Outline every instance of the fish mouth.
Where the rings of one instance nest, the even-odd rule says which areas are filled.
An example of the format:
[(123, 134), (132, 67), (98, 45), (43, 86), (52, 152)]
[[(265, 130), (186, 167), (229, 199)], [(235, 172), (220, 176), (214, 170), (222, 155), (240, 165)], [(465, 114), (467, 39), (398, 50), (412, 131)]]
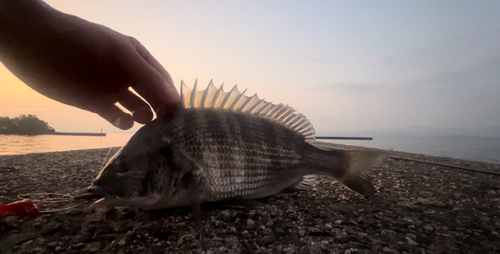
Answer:
[(96, 196), (102, 197), (106, 196), (106, 190), (105, 192), (104, 188), (94, 185), (91, 185), (91, 186), (87, 188), (87, 191), (92, 194)]
[(93, 206), (97, 208), (107, 207), (111, 207), (116, 206), (112, 204), (117, 203), (117, 201), (121, 198), (113, 196), (112, 196), (107, 193), (103, 187), (98, 186), (94, 184), (91, 185), (91, 186), (87, 188), (87, 191), (92, 195), (101, 199), (96, 200), (93, 204)]

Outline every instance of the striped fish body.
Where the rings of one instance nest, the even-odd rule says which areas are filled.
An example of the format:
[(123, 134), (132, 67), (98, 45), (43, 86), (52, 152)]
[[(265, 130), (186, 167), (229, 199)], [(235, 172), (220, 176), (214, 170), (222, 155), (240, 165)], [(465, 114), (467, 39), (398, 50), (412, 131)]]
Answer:
[[(235, 112), (227, 110), (201, 109), (187, 109), (180, 111), (178, 116), (166, 124), (162, 124), (165, 130), (163, 137), (171, 142), (174, 150), (183, 150), (203, 171), (201, 197), (202, 201), (214, 201), (224, 199), (251, 199), (273, 195), (301, 181), (304, 175), (316, 173), (312, 168), (321, 168), (325, 164), (324, 160), (330, 161), (332, 157), (321, 157), (322, 151), (306, 142), (303, 136), (268, 119), (249, 114)], [(316, 160), (322, 158), (323, 162)]]
[(385, 154), (356, 151), (332, 150), (323, 150), (311, 144), (314, 139), (314, 130), (308, 120), (288, 106), (272, 104), (259, 99), (256, 95), (252, 97), (245, 96), (235, 88), (228, 93), (211, 85), (204, 91), (189, 90), (183, 84), (181, 106), (173, 115), (159, 118), (139, 130), (130, 140), (108, 163), (101, 171), (90, 189), (106, 196), (95, 203), (99, 206), (116, 206), (121, 205), (141, 207), (150, 209), (183, 206), (195, 203), (234, 199), (252, 199), (274, 195), (287, 188), (307, 189), (311, 187), (317, 175), (328, 175), (336, 178), (352, 189), (366, 196), (371, 196), (375, 192), (367, 173), (371, 167), (380, 165), (385, 159)]

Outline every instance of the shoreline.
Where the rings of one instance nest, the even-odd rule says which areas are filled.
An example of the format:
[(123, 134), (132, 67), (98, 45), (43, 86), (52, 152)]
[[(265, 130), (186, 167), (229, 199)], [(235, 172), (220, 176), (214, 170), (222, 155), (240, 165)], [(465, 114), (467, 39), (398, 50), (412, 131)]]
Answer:
[(106, 135), (106, 133), (97, 133), (79, 132), (54, 132), (50, 133), (32, 134), (12, 134), (0, 133), (0, 135), (7, 135), (26, 136), (34, 136), (49, 135), (68, 136), (98, 136), (105, 137)]
[[(202, 206), (202, 222), (208, 247), (206, 253), (423, 253), (462, 253), (491, 253), (500, 252), (500, 177), (408, 161), (390, 159), (387, 165), (374, 171), (373, 182), (377, 190), (375, 197), (367, 200), (330, 178), (321, 177), (319, 183), (310, 191), (281, 194), (268, 198), (256, 200), (250, 207), (232, 204), (228, 206), (214, 204)], [(183, 208), (148, 211), (130, 208), (96, 209), (90, 206), (94, 200), (65, 200), (61, 202), (53, 202), (46, 196), (38, 197), (32, 193), (56, 193), (74, 196), (83, 193), (97, 174), (110, 148), (0, 156), (0, 201), (6, 203), (17, 200), (19, 194), (31, 193), (32, 198), (42, 198), (47, 210), (56, 212), (42, 214), (36, 218), (0, 217), (0, 231), (7, 233), (0, 235), (0, 252), (13, 253), (142, 253), (146, 252), (199, 253), (196, 227), (191, 208)], [(392, 152), (391, 155), (420, 159), (460, 166), (496, 170), (500, 170), (500, 165), (398, 152)], [(318, 142), (319, 146), (332, 147), (329, 143)], [(351, 146), (337, 145), (338, 148), (354, 148)]]

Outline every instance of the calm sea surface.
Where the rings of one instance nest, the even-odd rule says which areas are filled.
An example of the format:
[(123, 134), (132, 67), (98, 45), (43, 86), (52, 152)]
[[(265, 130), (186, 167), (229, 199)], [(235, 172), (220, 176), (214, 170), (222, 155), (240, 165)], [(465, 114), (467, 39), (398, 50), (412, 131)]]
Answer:
[[(380, 138), (374, 137), (373, 141), (363, 141), (335, 140), (331, 142), (342, 144), (387, 149), (393, 149), (399, 151), (454, 158), (487, 162), (500, 164), (500, 138), (462, 137), (433, 137), (411, 138)], [(132, 134), (107, 134), (107, 137), (75, 136), (62, 136), (48, 135), (32, 136), (0, 135), (0, 155), (35, 153), (98, 148), (102, 148), (122, 146), (129, 140)]]
[(373, 141), (336, 140), (332, 143), (385, 149), (391, 149), (399, 151), (445, 157), (493, 163), (500, 164), (500, 138), (482, 137), (450, 136), (439, 136), (433, 137), (380, 138), (374, 137)]
[(47, 135), (28, 136), (10, 135), (0, 135), (0, 155), (22, 154), (31, 153), (38, 153), (73, 150), (99, 148), (105, 148), (125, 145), (133, 134), (107, 134), (107, 137), (81, 136), (69, 136)]

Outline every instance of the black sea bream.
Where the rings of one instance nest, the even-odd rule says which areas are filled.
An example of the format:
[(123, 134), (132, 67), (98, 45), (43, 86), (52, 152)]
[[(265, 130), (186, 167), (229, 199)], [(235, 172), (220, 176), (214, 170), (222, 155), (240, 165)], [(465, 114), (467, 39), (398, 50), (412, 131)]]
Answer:
[(375, 190), (369, 179), (370, 168), (380, 166), (387, 157), (385, 153), (361, 151), (325, 150), (314, 146), (314, 129), (304, 115), (298, 114), (290, 107), (282, 104), (276, 105), (260, 99), (256, 96), (248, 97), (239, 92), (236, 86), (228, 93), (224, 92), (222, 86), (218, 89), (211, 82), (205, 91), (191, 90), (182, 82), (181, 89), (182, 98), (179, 107), (172, 115), (158, 118), (140, 129), (118, 153), (102, 169), (89, 190), (104, 195), (103, 199), (98, 200), (95, 205), (99, 207), (108, 206), (130, 206), (152, 209), (183, 206), (207, 202), (234, 199), (254, 199), (274, 195), (288, 188), (307, 189), (313, 185), (318, 175), (332, 176), (353, 190), (367, 197), (373, 195)]

